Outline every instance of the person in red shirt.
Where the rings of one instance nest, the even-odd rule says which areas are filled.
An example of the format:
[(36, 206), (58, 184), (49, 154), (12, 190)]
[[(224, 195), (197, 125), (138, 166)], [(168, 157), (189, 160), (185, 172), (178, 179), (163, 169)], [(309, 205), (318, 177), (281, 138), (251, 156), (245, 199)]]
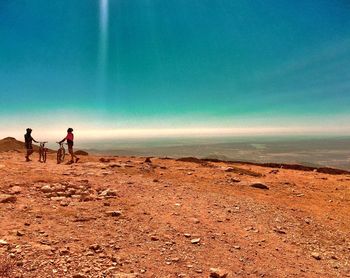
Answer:
[(73, 148), (74, 142), (74, 137), (73, 130), (72, 128), (68, 128), (67, 132), (67, 136), (58, 143), (60, 143), (64, 142), (66, 139), (68, 146), (68, 150), (71, 156), (71, 159), (70, 163), (74, 163), (74, 159), (75, 157), (75, 162), (76, 164), (79, 160), (79, 159), (74, 153)]

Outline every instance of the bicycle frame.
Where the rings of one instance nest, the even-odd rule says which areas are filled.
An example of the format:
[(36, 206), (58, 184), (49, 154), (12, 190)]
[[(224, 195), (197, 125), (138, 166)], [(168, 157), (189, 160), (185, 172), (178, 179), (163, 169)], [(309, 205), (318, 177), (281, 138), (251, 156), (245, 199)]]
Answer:
[(64, 161), (65, 153), (64, 143), (62, 142), (57, 142), (55, 143), (59, 144), (59, 148), (57, 152), (57, 164), (59, 164), (63, 162)]
[(45, 147), (45, 144), (49, 142), (46, 141), (44, 142), (39, 142), (40, 145), (39, 150), (39, 162), (41, 162), (46, 163), (47, 155), (48, 148)]

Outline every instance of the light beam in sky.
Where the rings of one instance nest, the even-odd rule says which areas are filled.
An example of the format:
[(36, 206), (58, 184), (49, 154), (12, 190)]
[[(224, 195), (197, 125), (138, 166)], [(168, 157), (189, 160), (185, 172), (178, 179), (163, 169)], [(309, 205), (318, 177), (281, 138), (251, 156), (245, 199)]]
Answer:
[[(108, 32), (109, 10), (109, 0), (99, 0), (99, 44), (98, 63), (99, 85), (99, 90), (103, 90), (105, 89), (106, 81), (107, 63), (108, 53)], [(100, 95), (102, 95), (101, 92)]]

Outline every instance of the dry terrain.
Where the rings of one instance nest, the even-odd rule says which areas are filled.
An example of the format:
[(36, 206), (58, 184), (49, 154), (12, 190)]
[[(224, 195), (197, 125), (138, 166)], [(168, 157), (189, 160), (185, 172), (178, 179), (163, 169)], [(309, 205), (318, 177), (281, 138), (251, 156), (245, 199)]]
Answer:
[(6, 277), (231, 277), (350, 277), (350, 175), (333, 175), (315, 172), (271, 168), (234, 163), (191, 161), (178, 161), (170, 159), (151, 158), (151, 163), (140, 157), (108, 157), (86, 156), (74, 165), (56, 164), (54, 154), (50, 154), (48, 162), (44, 164), (37, 162), (37, 153), (33, 155), (33, 162), (25, 163), (23, 153), (8, 151), (0, 153), (0, 269)]

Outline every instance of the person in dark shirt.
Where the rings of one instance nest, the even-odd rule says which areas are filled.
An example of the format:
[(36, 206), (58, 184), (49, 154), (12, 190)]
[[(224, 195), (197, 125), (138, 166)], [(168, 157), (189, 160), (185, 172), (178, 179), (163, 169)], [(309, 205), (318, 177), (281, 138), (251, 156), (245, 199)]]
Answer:
[(25, 157), (27, 162), (31, 161), (29, 157), (34, 151), (33, 152), (33, 147), (32, 142), (38, 143), (38, 141), (37, 141), (31, 136), (32, 130), (31, 128), (27, 128), (26, 130), (26, 134), (24, 135), (25, 141), (25, 145), (27, 152)]

